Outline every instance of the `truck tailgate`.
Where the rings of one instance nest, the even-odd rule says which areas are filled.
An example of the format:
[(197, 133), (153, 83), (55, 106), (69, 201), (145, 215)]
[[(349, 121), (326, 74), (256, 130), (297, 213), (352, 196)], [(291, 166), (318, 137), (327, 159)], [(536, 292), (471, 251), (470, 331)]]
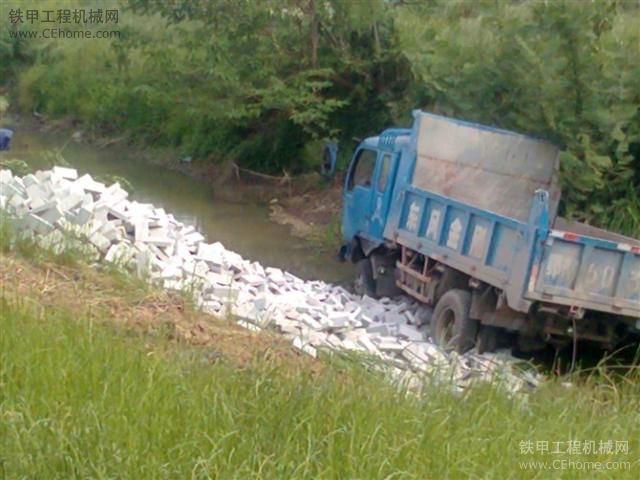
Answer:
[[(578, 228), (567, 230), (551, 230), (542, 249), (541, 261), (533, 267), (527, 298), (559, 304), (636, 317), (640, 317), (640, 244), (635, 240), (617, 236), (588, 226), (577, 224)], [(599, 236), (583, 235), (583, 231), (594, 234)]]

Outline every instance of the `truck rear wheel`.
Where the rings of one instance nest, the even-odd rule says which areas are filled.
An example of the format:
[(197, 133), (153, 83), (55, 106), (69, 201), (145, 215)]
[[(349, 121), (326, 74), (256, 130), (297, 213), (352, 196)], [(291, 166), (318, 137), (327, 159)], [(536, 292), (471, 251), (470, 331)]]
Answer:
[(438, 345), (447, 350), (454, 350), (459, 353), (463, 353), (473, 348), (478, 328), (478, 322), (469, 318), (469, 312), (471, 304), (471, 294), (465, 290), (455, 289), (444, 294), (437, 303), (433, 316), (432, 322), (434, 339)]
[(462, 274), (450, 268), (446, 268), (437, 282), (433, 299), (435, 306), (444, 295), (444, 294), (453, 289), (463, 289), (468, 286), (468, 279)]

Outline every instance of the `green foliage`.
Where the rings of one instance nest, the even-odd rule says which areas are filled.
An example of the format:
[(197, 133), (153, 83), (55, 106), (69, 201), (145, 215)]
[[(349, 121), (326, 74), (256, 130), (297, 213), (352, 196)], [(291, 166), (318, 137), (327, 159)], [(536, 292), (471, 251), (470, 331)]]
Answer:
[[(236, 365), (210, 351), (166, 342), (159, 332), (138, 333), (61, 310), (3, 298), (0, 302), (0, 419), (0, 471), (4, 478), (363, 478), (515, 478), (540, 478), (540, 471), (521, 466), (530, 461), (629, 462), (616, 464), (615, 478), (635, 478), (640, 384), (636, 371), (614, 381), (593, 375), (568, 388), (552, 380), (524, 400), (507, 396), (498, 386), (477, 385), (460, 394), (438, 384), (429, 385), (420, 397), (399, 393), (379, 377), (349, 361), (326, 362), (316, 374), (299, 365), (279, 363), (270, 352), (246, 365)], [(628, 441), (629, 453), (556, 454), (551, 456), (536, 453), (536, 441), (559, 442), (563, 451), (569, 439), (580, 441)], [(593, 470), (569, 469), (566, 478), (593, 478)], [(522, 442), (533, 442), (534, 452), (522, 451)]]
[(133, 186), (129, 180), (121, 176), (112, 174), (104, 174), (100, 175), (96, 175), (95, 180), (102, 183), (106, 185), (111, 185), (117, 183), (124, 189), (131, 194), (135, 192)]
[(0, 169), (7, 169), (11, 171), (14, 175), (23, 176), (32, 173), (32, 169), (24, 160), (13, 158), (0, 158)]
[(399, 10), (396, 20), (403, 50), (411, 61), (413, 70), (423, 89), (434, 98), (434, 109), (445, 113), (551, 139), (562, 146), (561, 169), (564, 192), (563, 212), (571, 216), (640, 237), (637, 212), (640, 207), (640, 83), (640, 12), (638, 8), (614, 1), (586, 2), (451, 2), (439, 1)]
[(428, 2), (316, 0), (243, 0), (189, 1), (131, 0), (122, 6), (119, 39), (12, 43), (3, 28), (0, 57), (18, 73), (18, 101), (21, 107), (74, 116), (97, 127), (131, 131), (134, 138), (177, 147), (181, 153), (221, 161), (229, 159), (255, 170), (296, 173), (319, 165), (322, 152), (318, 148), (316, 164), (308, 162), (310, 149), (328, 139), (340, 140), (342, 166), (354, 136), (362, 138), (390, 125), (407, 125), (410, 110), (416, 107), (544, 137), (562, 146), (561, 173), (564, 190), (563, 214), (640, 237), (638, 220), (640, 179), (640, 9), (636, 3), (613, 0), (591, 1), (507, 1), (433, 0)]

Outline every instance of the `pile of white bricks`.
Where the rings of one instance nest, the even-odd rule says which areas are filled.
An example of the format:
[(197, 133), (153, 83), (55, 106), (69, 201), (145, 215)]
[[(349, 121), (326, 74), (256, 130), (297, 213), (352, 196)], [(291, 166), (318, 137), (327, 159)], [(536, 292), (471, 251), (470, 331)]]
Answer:
[(412, 384), (425, 374), (438, 374), (462, 388), (475, 378), (494, 380), (499, 377), (514, 391), (539, 383), (534, 374), (518, 371), (513, 359), (504, 354), (479, 354), (472, 352), (461, 356), (441, 350), (428, 337), (429, 309), (407, 298), (377, 300), (353, 295), (344, 289), (321, 281), (304, 281), (289, 273), (246, 260), (217, 242), (210, 243), (192, 226), (185, 225), (159, 207), (130, 200), (127, 192), (116, 183), (108, 187), (86, 175), (80, 176), (71, 168), (55, 167), (19, 178), (7, 170), (0, 171), (0, 209), (5, 210), (23, 234), (33, 235), (43, 244), (53, 248), (63, 248), (70, 239), (90, 249), (103, 261), (120, 263), (168, 289), (191, 290), (203, 311), (216, 315), (229, 315), (244, 327), (253, 330), (269, 328), (289, 338), (295, 347), (315, 357), (320, 349), (353, 351), (366, 354), (363, 358), (381, 360), (373, 363), (384, 368), (395, 378)]

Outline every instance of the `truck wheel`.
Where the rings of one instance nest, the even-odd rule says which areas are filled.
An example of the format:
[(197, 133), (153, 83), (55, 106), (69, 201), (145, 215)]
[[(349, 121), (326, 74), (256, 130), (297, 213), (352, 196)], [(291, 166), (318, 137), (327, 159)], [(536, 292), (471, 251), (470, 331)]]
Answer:
[(471, 302), (471, 294), (465, 290), (454, 289), (444, 294), (437, 304), (434, 313), (432, 322), (433, 326), (433, 335), (435, 340), (438, 345), (447, 350), (454, 350), (459, 353), (463, 353), (473, 348), (478, 327), (478, 322), (469, 318), (469, 313)]
[(373, 276), (373, 269), (369, 258), (362, 258), (358, 263), (358, 274), (354, 286), (354, 290), (357, 295), (365, 295), (375, 298), (376, 292), (376, 287), (375, 280)]
[(435, 288), (434, 297), (433, 296), (434, 305), (436, 305), (439, 301), (449, 290), (456, 289), (463, 289), (468, 286), (468, 280), (464, 275), (448, 267), (442, 274)]

